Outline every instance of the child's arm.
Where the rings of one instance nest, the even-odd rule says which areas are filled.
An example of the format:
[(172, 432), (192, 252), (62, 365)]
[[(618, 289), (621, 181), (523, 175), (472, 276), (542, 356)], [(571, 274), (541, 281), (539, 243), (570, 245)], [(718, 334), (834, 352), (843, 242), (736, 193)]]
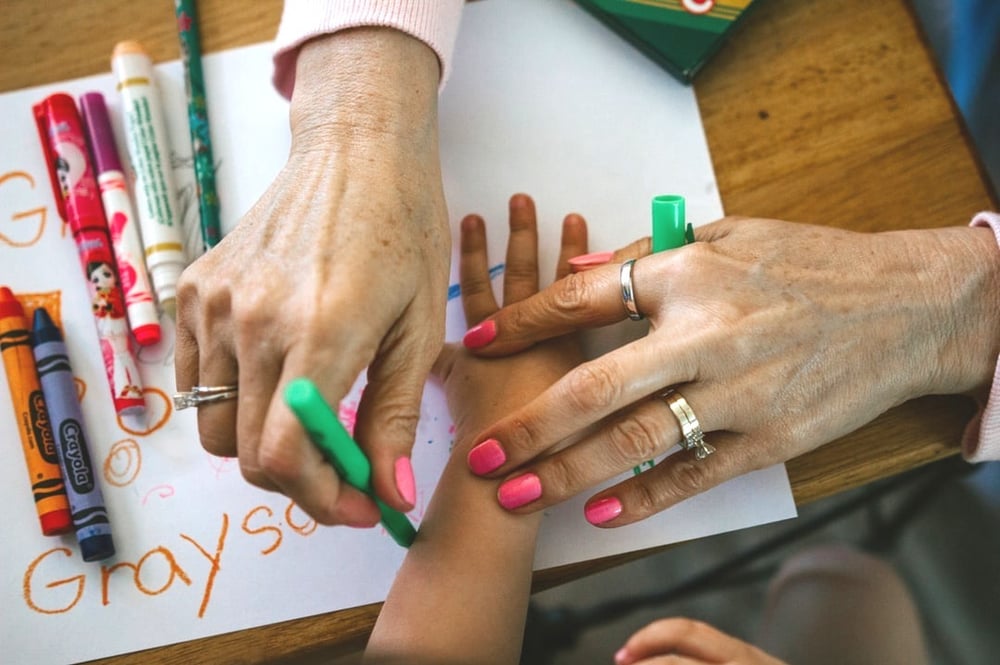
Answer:
[[(467, 471), (466, 456), (481, 429), (541, 392), (581, 360), (574, 342), (565, 338), (534, 347), (519, 355), (501, 359), (475, 359), (458, 346), (445, 349), (434, 371), (443, 380), (456, 429), (455, 448), (423, 519), (417, 539), (410, 548), (385, 603), (367, 647), (366, 662), (433, 663), (518, 663), (529, 596), (535, 540), (542, 513), (524, 516), (507, 513), (497, 504), (495, 484), (484, 482)], [(537, 240), (534, 206), (527, 196), (512, 197), (504, 299), (506, 305), (537, 291)], [(472, 326), (498, 309), (489, 281), (483, 220), (470, 216), (462, 222), (460, 278), (467, 320)], [(568, 272), (568, 258), (586, 252), (586, 229), (582, 219), (571, 215), (564, 223), (560, 275)]]

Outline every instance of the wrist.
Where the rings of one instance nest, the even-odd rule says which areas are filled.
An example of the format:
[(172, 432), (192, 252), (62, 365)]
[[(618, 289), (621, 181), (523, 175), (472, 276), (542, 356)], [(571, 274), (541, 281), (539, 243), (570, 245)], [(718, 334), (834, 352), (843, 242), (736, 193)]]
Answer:
[(384, 27), (362, 27), (340, 31), (311, 40), (301, 48), (296, 65), (296, 84), (290, 107), (290, 120), (293, 142), (292, 150), (377, 141), (436, 142), (437, 98), (440, 68), (436, 54), (423, 42), (401, 31)]
[(936, 356), (929, 365), (933, 370), (919, 394), (969, 394), (983, 401), (990, 390), (995, 373), (1000, 344), (1000, 256), (995, 237), (989, 229), (956, 227), (911, 233), (925, 235), (913, 253), (918, 265), (930, 310), (930, 321), (935, 340)]

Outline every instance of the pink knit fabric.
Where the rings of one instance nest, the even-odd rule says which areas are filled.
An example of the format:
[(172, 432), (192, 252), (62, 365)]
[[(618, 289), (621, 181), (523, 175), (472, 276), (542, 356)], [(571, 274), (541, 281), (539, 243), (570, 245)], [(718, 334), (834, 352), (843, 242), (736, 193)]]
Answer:
[(294, 87), (296, 62), (300, 47), (311, 38), (345, 29), (364, 26), (381, 26), (395, 28), (420, 39), (435, 51), (441, 64), (441, 86), (445, 82), (450, 71), (451, 58), (459, 24), (463, 0), (285, 0), (281, 22), (275, 41), (273, 84), (280, 94), (290, 99)]
[[(1000, 364), (999, 362), (987, 402), (979, 414), (971, 421), (966, 430), (962, 445), (963, 456), (967, 460), (973, 462), (1000, 460)], [(1000, 246), (1000, 214), (991, 212), (981, 212), (974, 217), (970, 225), (977, 227), (988, 227), (992, 229)], [(1000, 329), (995, 333), (1000, 335)]]

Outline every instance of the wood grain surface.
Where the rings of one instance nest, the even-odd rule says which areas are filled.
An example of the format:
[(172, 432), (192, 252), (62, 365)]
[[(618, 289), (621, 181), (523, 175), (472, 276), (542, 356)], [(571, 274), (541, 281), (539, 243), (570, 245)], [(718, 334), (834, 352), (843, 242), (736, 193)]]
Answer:
[[(999, 208), (909, 6), (902, 0), (761, 0), (726, 46), (701, 73), (695, 85), (725, 209), (730, 213), (801, 221), (869, 232), (966, 224), (976, 210)], [(33, 0), (7, 0), (0, 15), (0, 44), (4, 44), (0, 76), (0, 92), (108, 71), (111, 48), (122, 39), (141, 40), (156, 62), (180, 57), (171, 1), (88, 0), (58, 4)], [(959, 397), (926, 397), (897, 407), (865, 427), (787, 464), (796, 501), (803, 504), (955, 454), (961, 432), (975, 405)], [(199, 640), (95, 663), (303, 663), (360, 649), (376, 617), (378, 604)], [(209, 52), (273, 39), (280, 15), (280, 1), (200, 0), (199, 5), (203, 51)], [(636, 557), (632, 555), (545, 571), (538, 575), (537, 588), (559, 584)]]

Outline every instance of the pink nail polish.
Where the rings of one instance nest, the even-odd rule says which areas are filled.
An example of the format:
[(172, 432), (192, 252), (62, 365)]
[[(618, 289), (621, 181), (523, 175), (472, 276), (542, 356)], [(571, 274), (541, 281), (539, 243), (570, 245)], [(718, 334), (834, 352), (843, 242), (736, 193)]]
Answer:
[(616, 665), (624, 665), (630, 661), (630, 655), (626, 647), (623, 647), (617, 651), (614, 656), (614, 661)]
[(585, 506), (585, 517), (587, 521), (594, 525), (600, 525), (613, 519), (621, 514), (623, 507), (619, 499), (612, 497), (607, 497), (593, 502)]
[(499, 486), (498, 493), (499, 503), (506, 509), (510, 510), (520, 507), (538, 499), (543, 494), (539, 476), (532, 473), (527, 473), (506, 481)]
[(482, 475), (487, 474), (495, 470), (504, 464), (506, 460), (506, 455), (499, 442), (495, 439), (487, 439), (470, 450), (467, 456), (467, 462), (471, 470), (478, 475)]
[(463, 345), (469, 349), (478, 349), (488, 344), (494, 340), (497, 334), (495, 321), (491, 320), (487, 320), (469, 329), (463, 338)]
[(612, 258), (614, 254), (612, 251), (605, 251), (586, 254), (569, 259), (569, 263), (573, 272), (582, 272), (608, 263)]
[(394, 470), (396, 488), (403, 500), (412, 506), (416, 504), (416, 490), (415, 479), (410, 458), (405, 456), (401, 456), (395, 461)]

